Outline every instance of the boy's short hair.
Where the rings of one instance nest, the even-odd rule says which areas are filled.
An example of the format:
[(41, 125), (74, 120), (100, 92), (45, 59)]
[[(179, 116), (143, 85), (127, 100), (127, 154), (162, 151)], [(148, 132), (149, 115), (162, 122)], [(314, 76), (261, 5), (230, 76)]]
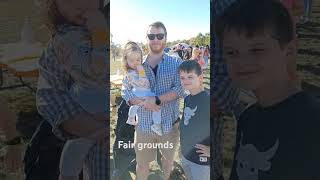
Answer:
[(197, 62), (193, 60), (186, 60), (180, 64), (178, 68), (178, 70), (179, 74), (182, 70), (182, 72), (186, 72), (189, 73), (193, 71), (199, 76), (202, 74), (202, 70), (201, 67), (198, 62)]
[(219, 37), (223, 37), (223, 33), (227, 30), (235, 29), (239, 34), (245, 32), (249, 38), (253, 36), (257, 33), (262, 32), (266, 29), (270, 29), (272, 38), (278, 40), (281, 48), (288, 44), (293, 38), (293, 22), (289, 13), (285, 7), (277, 0), (237, 0), (237, 2), (233, 3), (225, 12), (222, 16), (217, 18), (215, 29), (216, 33)]

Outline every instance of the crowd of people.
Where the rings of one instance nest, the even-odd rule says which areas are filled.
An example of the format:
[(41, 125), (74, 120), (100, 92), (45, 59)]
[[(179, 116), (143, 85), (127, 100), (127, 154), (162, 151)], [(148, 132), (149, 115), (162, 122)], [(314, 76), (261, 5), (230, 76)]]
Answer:
[(201, 46), (197, 45), (193, 46), (194, 45), (188, 45), (184, 43), (177, 43), (179, 44), (175, 45), (171, 48), (167, 48), (166, 47), (165, 52), (170, 54), (171, 55), (181, 58), (183, 60), (193, 60), (197, 61), (200, 65), (203, 70), (209, 66), (210, 50), (209, 45)]

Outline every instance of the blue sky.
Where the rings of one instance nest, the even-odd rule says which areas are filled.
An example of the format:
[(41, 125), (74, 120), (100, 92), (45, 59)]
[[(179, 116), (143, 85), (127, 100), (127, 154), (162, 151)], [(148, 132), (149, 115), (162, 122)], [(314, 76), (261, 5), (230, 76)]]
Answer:
[(128, 40), (140, 42), (146, 42), (146, 32), (149, 24), (156, 21), (162, 21), (166, 26), (168, 33), (168, 41), (173, 41), (179, 39), (188, 39), (195, 36), (199, 33), (210, 33), (210, 0), (163, 0), (159, 1), (151, 0), (115, 0), (110, 2), (110, 16), (111, 32), (113, 36), (113, 41), (117, 43), (123, 44)]

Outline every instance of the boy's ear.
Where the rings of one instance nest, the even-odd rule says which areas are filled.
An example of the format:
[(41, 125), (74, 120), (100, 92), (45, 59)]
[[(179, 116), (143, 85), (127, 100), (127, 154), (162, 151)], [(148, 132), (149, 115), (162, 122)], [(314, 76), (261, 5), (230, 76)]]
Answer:
[(203, 72), (200, 76), (199, 74), (199, 78), (202, 83), (204, 79), (204, 77)]
[(297, 45), (297, 40), (295, 39), (291, 40), (287, 45), (286, 50), (285, 48), (286, 54), (286, 56), (289, 58), (295, 58), (295, 57), (297, 53), (297, 47), (296, 49)]
[(298, 43), (297, 39), (292, 39), (288, 45), (287, 44), (286, 51), (286, 59), (287, 71), (290, 79), (291, 79), (296, 82), (298, 81), (297, 78), (298, 78), (296, 70), (297, 52), (297, 47)]

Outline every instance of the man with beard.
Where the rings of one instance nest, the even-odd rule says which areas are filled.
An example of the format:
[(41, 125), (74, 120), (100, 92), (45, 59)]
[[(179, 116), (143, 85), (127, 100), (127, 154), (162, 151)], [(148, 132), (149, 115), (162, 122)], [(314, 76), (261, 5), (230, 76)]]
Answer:
[[(135, 149), (137, 165), (136, 167), (137, 177), (138, 180), (147, 180), (149, 172), (149, 163), (154, 160), (156, 156), (157, 148), (161, 151), (162, 157), (161, 162), (164, 174), (162, 179), (168, 180), (172, 169), (174, 154), (179, 134), (178, 128), (179, 106), (179, 97), (183, 97), (185, 96), (183, 88), (181, 86), (177, 69), (182, 62), (180, 58), (170, 56), (163, 51), (166, 46), (167, 34), (165, 26), (160, 22), (156, 22), (149, 25), (147, 32), (147, 38), (149, 49), (148, 55), (144, 58), (142, 63), (149, 81), (151, 90), (157, 95), (155, 96), (142, 99), (135, 96), (132, 92), (128, 90), (131, 87), (123, 87), (122, 91), (123, 97), (130, 105), (134, 105), (142, 103), (143, 107), (138, 110), (137, 115), (138, 123), (135, 134)], [(161, 123), (163, 131), (162, 137), (156, 134), (151, 130), (152, 120), (152, 112), (160, 109), (161, 106)]]

